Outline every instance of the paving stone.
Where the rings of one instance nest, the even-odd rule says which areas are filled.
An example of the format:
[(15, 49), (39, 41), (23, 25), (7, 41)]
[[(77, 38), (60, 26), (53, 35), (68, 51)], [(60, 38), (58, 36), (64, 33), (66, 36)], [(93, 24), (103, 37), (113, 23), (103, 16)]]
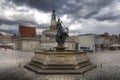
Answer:
[[(4, 49), (0, 49), (0, 80), (120, 80), (120, 51), (100, 51), (91, 53), (87, 53), (87, 55), (91, 61), (93, 63), (97, 65), (97, 68), (87, 72), (83, 75), (76, 74), (78, 75), (71, 74), (65, 75), (67, 74), (55, 75), (57, 74), (53, 75), (52, 74), (46, 75), (41, 75), (30, 71), (23, 68), (23, 64), (24, 65), (29, 62), (34, 55), (34, 53), (32, 52), (28, 52), (20, 51), (10, 50), (4, 51)], [(101, 66), (102, 63), (102, 68)]]

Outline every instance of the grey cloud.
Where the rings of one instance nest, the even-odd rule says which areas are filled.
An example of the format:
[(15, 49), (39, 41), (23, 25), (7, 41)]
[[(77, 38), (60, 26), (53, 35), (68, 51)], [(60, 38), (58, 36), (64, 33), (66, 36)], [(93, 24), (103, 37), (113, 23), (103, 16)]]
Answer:
[(38, 24), (40, 25), (36, 25), (34, 26), (38, 29), (49, 29), (50, 27), (50, 25), (48, 24)]
[(113, 5), (108, 6), (100, 11), (98, 14), (92, 16), (92, 18), (94, 18), (100, 21), (108, 20), (115, 21), (120, 19), (120, 12), (116, 10), (115, 5), (115, 3), (113, 7)]
[(107, 32), (111, 34), (120, 34), (120, 30), (119, 26), (114, 26), (110, 27), (105, 25), (103, 26), (96, 27), (98, 28), (92, 32), (97, 33), (101, 33), (101, 34), (105, 32)]
[(54, 5), (55, 5), (56, 9), (60, 8), (62, 5), (66, 3), (66, 0), (65, 1), (57, 0), (12, 0), (15, 4), (22, 5), (26, 4), (27, 5), (31, 7), (35, 8), (39, 10), (41, 10), (45, 12), (47, 12), (51, 11)]
[[(79, 17), (79, 16), (83, 18), (87, 19), (87, 18), (91, 18), (91, 16), (95, 15), (100, 12), (99, 12), (103, 8), (113, 3), (114, 0), (83, 0), (81, 2), (83, 6), (83, 9), (80, 10), (80, 14), (76, 16)], [(82, 14), (86, 14), (83, 17)], [(84, 11), (84, 13), (81, 12)], [(78, 0), (79, 1), (79, 0)], [(81, 13), (82, 13), (82, 14)]]
[[(87, 4), (89, 6), (94, 6), (95, 7), (96, 6), (101, 7), (99, 6), (103, 7), (112, 3), (114, 0), (82, 0), (83, 4)], [(76, 0), (78, 1), (80, 0)]]
[[(76, 13), (77, 13), (83, 9), (86, 9), (87, 12), (87, 10), (91, 11), (91, 9), (93, 9), (91, 13), (90, 11), (90, 14), (95, 12), (97, 11), (95, 10), (98, 10), (103, 7), (106, 6), (112, 2), (114, 0), (73, 0), (74, 2), (75, 3), (70, 3), (70, 0), (63, 0), (65, 1), (61, 0), (36, 0), (38, 1), (32, 0), (13, 0), (13, 2), (15, 2), (17, 4), (21, 5), (25, 4), (31, 6), (29, 7), (33, 7), (39, 10), (41, 10), (45, 12), (47, 12), (51, 11), (51, 10), (54, 4), (56, 6), (56, 10), (58, 13), (59, 14), (66, 14), (64, 13), (74, 15), (76, 15), (77, 17)], [(66, 6), (66, 8), (63, 8), (63, 6)], [(89, 13), (86, 15), (87, 17), (89, 14)], [(82, 14), (78, 14), (78, 16), (81, 15)], [(90, 9), (87, 9), (88, 8)]]
[[(55, 4), (56, 8), (56, 10), (59, 15), (68, 14), (72, 15), (77, 18), (80, 17), (78, 18), (83, 17), (88, 18), (92, 15), (97, 14), (95, 13), (99, 12), (100, 9), (112, 3), (114, 1), (112, 0), (73, 0), (75, 2), (73, 3), (69, 2), (72, 0), (64, 0), (65, 1), (57, 0), (13, 0), (14, 3), (21, 5), (25, 4), (31, 6), (29, 7), (33, 7), (39, 10), (41, 10), (45, 12), (47, 12), (51, 11), (54, 4)], [(80, 12), (82, 11), (83, 9), (85, 12), (81, 14)], [(83, 16), (82, 15), (82, 14), (87, 14)], [(66, 8), (62, 7), (65, 6), (66, 6)]]
[[(29, 24), (26, 24), (26, 23), (19, 23), (19, 24), (18, 23), (16, 24), (13, 22), (12, 25), (11, 22), (5, 23), (5, 24), (2, 23), (0, 24), (0, 31), (2, 31), (2, 32), (10, 33), (10, 34), (17, 34), (18, 33), (18, 27), (19, 27), (19, 25), (29, 25)], [(49, 29), (49, 25), (46, 25), (46, 24), (40, 24), (40, 25), (35, 24), (35, 25), (32, 24), (32, 25), (30, 24), (30, 26), (34, 26), (36, 29)], [(7, 26), (8, 28), (7, 29), (4, 29), (4, 26)], [(2, 27), (3, 27), (3, 30)], [(3, 26), (3, 25), (5, 25)], [(1, 21), (0, 21), (1, 22)], [(10, 24), (9, 23), (10, 23)]]
[[(119, 19), (120, 13), (118, 12), (113, 12), (111, 11), (106, 14), (104, 14), (100, 11), (103, 9), (108, 6), (109, 7), (116, 1), (114, 0), (11, 0), (13, 3), (19, 6), (21, 6), (25, 5), (29, 8), (34, 9), (38, 9), (36, 10), (42, 11), (46, 13), (51, 13), (52, 11), (53, 5), (55, 5), (56, 9), (56, 14), (59, 18), (60, 17), (67, 14), (72, 21), (69, 23), (67, 24), (71, 25), (74, 24), (75, 21), (79, 21), (79, 23), (85, 23), (85, 21), (83, 20), (79, 20), (82, 19), (86, 19), (84, 20), (91, 19), (95, 19), (102, 22), (102, 21), (107, 20), (115, 20), (120, 19), (120, 17)], [(48, 29), (50, 24), (40, 24), (36, 23), (33, 19), (32, 21), (32, 15), (27, 15), (21, 14), (22, 16), (21, 18), (20, 15), (15, 15), (12, 17), (16, 20), (14, 21), (13, 21), (6, 19), (1, 19), (0, 17), (0, 25), (5, 24), (9, 25), (20, 24), (24, 24), (28, 23), (32, 24), (36, 26), (36, 28), (41, 28)], [(92, 27), (91, 29), (87, 29), (86, 31), (85, 27), (86, 28), (85, 26), (81, 26), (85, 29), (81, 30), (84, 33), (93, 33), (91, 32), (97, 33), (101, 32), (106, 31), (113, 33), (113, 32), (116, 33), (120, 32), (119, 29), (118, 25), (115, 26), (116, 30), (116, 32), (111, 30), (113, 30), (113, 27), (110, 28), (110, 29), (106, 26), (108, 25), (100, 25), (99, 27), (99, 25), (95, 23), (92, 25), (90, 26), (95, 26), (94, 28)], [(81, 31), (79, 30), (75, 30), (70, 32), (74, 33), (79, 32)], [(8, 3), (6, 2), (5, 6), (9, 6), (9, 8), (13, 5), (7, 5)], [(23, 10), (19, 11), (21, 12), (21, 13), (25, 11)], [(90, 27), (88, 22), (88, 25), (86, 26)], [(5, 0), (8, 1), (9, 3), (9, 0)]]
[(0, 25), (4, 24), (8, 25), (21, 24), (29, 24), (38, 25), (36, 23), (32, 21), (20, 20), (13, 21), (4, 19), (0, 19)]
[(106, 15), (96, 16), (95, 18), (100, 21), (109, 20), (113, 21), (119, 19), (120, 19), (120, 13), (119, 15), (109, 14), (104, 14)]
[(110, 22), (112, 21), (98, 21), (90, 20), (87, 22), (91, 21), (91, 25), (90, 23), (83, 23), (83, 26), (81, 26), (85, 28), (82, 28), (81, 32), (84, 33), (92, 33), (101, 34), (105, 32), (107, 32), (111, 34), (120, 34), (120, 26), (119, 28), (120, 24), (118, 21), (112, 22), (114, 21)]
[(18, 34), (18, 31), (16, 30), (0, 30), (0, 32), (4, 32), (12, 34)]

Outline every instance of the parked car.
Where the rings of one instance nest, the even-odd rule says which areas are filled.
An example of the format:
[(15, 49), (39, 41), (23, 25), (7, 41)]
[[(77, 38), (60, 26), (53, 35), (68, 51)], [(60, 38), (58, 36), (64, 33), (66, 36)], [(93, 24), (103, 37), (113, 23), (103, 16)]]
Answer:
[(88, 52), (93, 52), (93, 49), (90, 47), (80, 47), (80, 51), (83, 52), (83, 51)]

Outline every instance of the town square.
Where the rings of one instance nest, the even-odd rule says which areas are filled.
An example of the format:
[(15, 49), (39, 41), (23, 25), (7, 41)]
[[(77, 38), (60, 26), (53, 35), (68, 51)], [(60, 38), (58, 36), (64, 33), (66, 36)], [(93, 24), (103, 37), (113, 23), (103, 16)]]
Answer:
[(24, 66), (26, 63), (30, 62), (30, 61), (34, 54), (33, 52), (27, 52), (11, 50), (9, 49), (5, 51), (4, 49), (0, 49), (0, 76), (1, 74), (0, 79), (3, 80), (21, 80), (102, 80), (119, 80), (120, 78), (119, 73), (120, 75), (120, 52), (119, 50), (113, 51), (100, 51), (91, 53), (87, 53), (88, 58), (92, 61), (91, 62), (97, 65), (97, 68), (94, 69), (83, 74), (75, 74), (77, 75), (71, 74), (48, 74), (44, 75), (42, 74), (38, 74), (36, 73), (25, 69)]
[(120, 0), (64, 0), (66, 1), (58, 0), (0, 0), (0, 12), (1, 10), (0, 17), (0, 80), (120, 80), (120, 26), (120, 22), (119, 24), (120, 18)]

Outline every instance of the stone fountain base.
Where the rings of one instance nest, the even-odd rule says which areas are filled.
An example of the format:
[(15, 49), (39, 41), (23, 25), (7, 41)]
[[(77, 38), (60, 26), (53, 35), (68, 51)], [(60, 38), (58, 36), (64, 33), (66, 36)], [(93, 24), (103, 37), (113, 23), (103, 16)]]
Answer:
[(56, 47), (56, 48), (55, 52), (54, 50), (36, 51), (35, 50), (35, 54), (33, 58), (32, 58), (30, 63), (24, 66), (26, 67), (26, 68), (38, 73), (43, 74), (57, 74), (55, 73), (62, 74), (76, 74), (83, 73), (96, 67), (96, 66), (91, 63), (87, 57), (85, 52), (78, 52), (71, 50), (63, 50), (66, 48), (62, 47)]

